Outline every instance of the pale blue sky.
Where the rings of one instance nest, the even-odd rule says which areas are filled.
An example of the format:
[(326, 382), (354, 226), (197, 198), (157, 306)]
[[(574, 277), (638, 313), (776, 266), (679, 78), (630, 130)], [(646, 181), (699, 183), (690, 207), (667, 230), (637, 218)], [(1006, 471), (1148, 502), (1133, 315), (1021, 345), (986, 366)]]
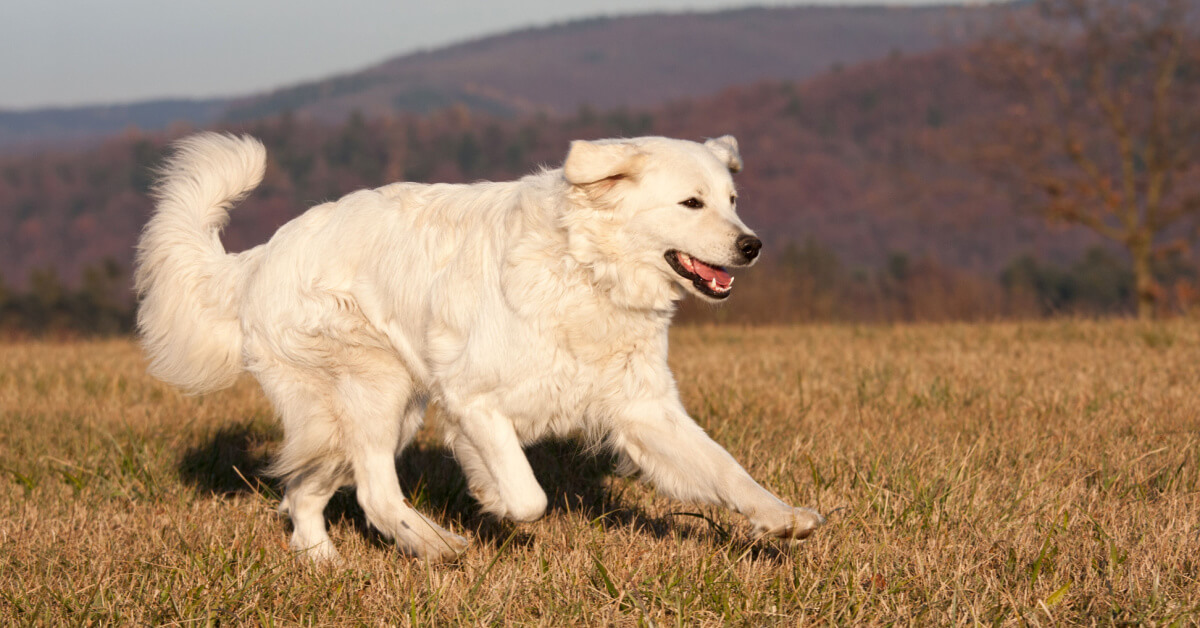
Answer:
[[(509, 2), (480, 0), (407, 2), (380, 0), (108, 0), (3, 0), (0, 19), (0, 108), (128, 102), (156, 97), (199, 97), (240, 95), (362, 68), (392, 56), (528, 26), (538, 26), (584, 17), (658, 11), (706, 11), (737, 6), (814, 4), (768, 0), (522, 0)], [(871, 0), (868, 4), (913, 4), (912, 0)], [(823, 0), (816, 4), (838, 4), (832, 0)]]

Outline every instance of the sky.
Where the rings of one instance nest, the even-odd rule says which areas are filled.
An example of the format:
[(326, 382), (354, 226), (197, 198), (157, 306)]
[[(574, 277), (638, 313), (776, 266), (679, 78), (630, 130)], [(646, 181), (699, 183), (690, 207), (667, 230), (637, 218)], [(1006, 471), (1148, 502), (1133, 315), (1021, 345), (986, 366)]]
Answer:
[[(389, 0), (3, 0), (0, 16), (0, 109), (120, 103), (163, 97), (215, 97), (244, 95), (360, 69), (394, 56), (530, 26), (543, 26), (577, 18), (661, 11), (706, 11), (750, 5), (846, 4), (837, 0), (803, 2), (718, 0), (426, 0), (420, 2)], [(912, 4), (913, 0), (864, 0), (870, 4)]]

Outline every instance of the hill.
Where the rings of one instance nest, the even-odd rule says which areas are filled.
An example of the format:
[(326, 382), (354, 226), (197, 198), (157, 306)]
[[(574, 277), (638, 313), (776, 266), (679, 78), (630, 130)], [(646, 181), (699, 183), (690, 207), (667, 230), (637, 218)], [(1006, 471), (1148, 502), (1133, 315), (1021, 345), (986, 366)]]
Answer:
[(219, 120), (228, 105), (224, 100), (181, 100), (148, 101), (125, 105), (108, 105), (60, 108), (45, 108), (22, 111), (0, 111), (0, 150), (8, 152), (32, 152), (50, 145), (66, 146), (103, 136), (116, 134), (131, 127), (150, 130), (164, 130), (174, 123), (182, 121), (199, 126), (211, 124)]
[(175, 120), (200, 127), (217, 121), (244, 122), (288, 111), (329, 122), (340, 122), (356, 110), (372, 116), (405, 112), (424, 113), (459, 104), (476, 112), (507, 116), (539, 112), (568, 114), (585, 105), (597, 108), (658, 106), (666, 101), (702, 97), (729, 86), (768, 79), (804, 80), (838, 66), (848, 66), (895, 52), (912, 53), (971, 38), (997, 9), (939, 6), (918, 8), (842, 7), (759, 8), (705, 13), (643, 15), (585, 20), (488, 37), (436, 50), (401, 56), (358, 72), (230, 100), (164, 101), (94, 107), (0, 112), (0, 150), (30, 149), (42, 144), (92, 141), (133, 126), (146, 131), (162, 130)]
[[(994, 277), (1011, 259), (1025, 253), (1060, 261), (1074, 260), (1095, 240), (1082, 233), (1051, 233), (1031, 218), (1022, 216), (970, 166), (969, 148), (1004, 104), (983, 92), (964, 74), (965, 50), (951, 49), (919, 55), (901, 55), (828, 74), (804, 83), (770, 81), (729, 89), (711, 97), (648, 109), (583, 110), (570, 117), (535, 116), (510, 119), (452, 108), (429, 115), (356, 116), (337, 126), (286, 115), (232, 127), (252, 132), (266, 141), (272, 162), (263, 186), (234, 216), (225, 240), (234, 249), (264, 241), (278, 226), (316, 202), (395, 180), (457, 181), (516, 178), (541, 164), (559, 164), (570, 139), (651, 134), (698, 138), (734, 133), (741, 143), (748, 168), (738, 178), (745, 221), (763, 233), (770, 247), (812, 240), (835, 252), (847, 266), (880, 267), (899, 253)], [(0, 232), (13, 235), (0, 254), (0, 272), (20, 284), (33, 269), (54, 266), (68, 278), (78, 277), (83, 267), (109, 257), (127, 267), (136, 235), (150, 208), (150, 167), (159, 159), (169, 135), (129, 133), (86, 153), (0, 159)]]
[(804, 80), (840, 65), (849, 65), (899, 52), (923, 51), (968, 38), (977, 32), (973, 25), (995, 9), (940, 7), (815, 7), (759, 8), (707, 13), (667, 14), (591, 19), (490, 37), (435, 51), (396, 58), (361, 72), (297, 86), (232, 104), (225, 116), (235, 122), (291, 110), (327, 120), (341, 120), (355, 110), (372, 116), (397, 111), (425, 112), (458, 103), (483, 111), (507, 115), (532, 112), (571, 113), (584, 106), (596, 108), (641, 107), (707, 95), (729, 86), (767, 79)]

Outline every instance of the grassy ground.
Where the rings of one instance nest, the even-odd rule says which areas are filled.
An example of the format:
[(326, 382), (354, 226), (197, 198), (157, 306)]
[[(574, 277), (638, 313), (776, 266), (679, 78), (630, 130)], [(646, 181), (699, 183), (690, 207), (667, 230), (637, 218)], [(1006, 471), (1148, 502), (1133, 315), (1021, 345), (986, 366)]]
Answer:
[(611, 460), (583, 455), (570, 442), (538, 446), (529, 455), (553, 503), (546, 519), (515, 527), (482, 518), (464, 492), (462, 475), (430, 430), (399, 462), (403, 486), (420, 508), (474, 539), (471, 551), (457, 563), (431, 567), (403, 558), (367, 529), (351, 492), (339, 493), (326, 514), (347, 566), (318, 570), (293, 563), (286, 548), (287, 522), (275, 514), (277, 487), (258, 476), (280, 437), (269, 407), (252, 381), (204, 398), (187, 398), (148, 378), (130, 342), (0, 344), (0, 623), (302, 623), (763, 624), (954, 624), (1194, 623), (1200, 620), (1200, 324), (1184, 321), (1157, 324), (1070, 322), (1024, 324), (675, 330), (672, 361), (686, 402), (696, 418), (767, 486), (794, 503), (818, 507), (830, 521), (811, 541), (795, 546), (751, 539), (743, 521), (718, 510), (670, 502), (634, 480), (610, 478)]

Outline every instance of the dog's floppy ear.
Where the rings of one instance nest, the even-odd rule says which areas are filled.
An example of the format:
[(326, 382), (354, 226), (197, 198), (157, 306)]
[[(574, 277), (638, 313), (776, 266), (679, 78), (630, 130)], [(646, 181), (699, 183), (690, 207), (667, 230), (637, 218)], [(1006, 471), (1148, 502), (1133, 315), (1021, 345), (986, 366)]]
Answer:
[(633, 174), (640, 165), (643, 155), (634, 144), (626, 142), (594, 142), (578, 140), (572, 142), (563, 167), (564, 178), (573, 185), (586, 185), (610, 179), (617, 179)]
[(724, 136), (707, 140), (704, 145), (712, 152), (716, 155), (718, 159), (727, 166), (730, 172), (736, 173), (742, 170), (743, 166), (743, 162), (739, 152), (737, 141), (732, 135), (724, 135)]

